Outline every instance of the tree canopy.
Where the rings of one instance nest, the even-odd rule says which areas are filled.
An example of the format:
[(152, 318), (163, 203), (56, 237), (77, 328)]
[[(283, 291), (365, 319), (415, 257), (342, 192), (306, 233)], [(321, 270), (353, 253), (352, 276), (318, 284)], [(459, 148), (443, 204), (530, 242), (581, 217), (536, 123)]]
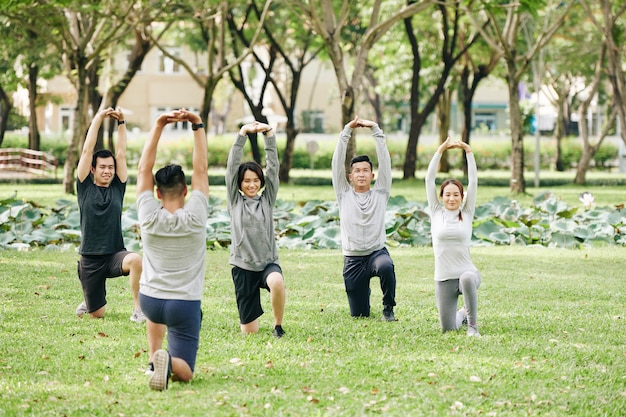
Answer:
[[(288, 181), (294, 143), (299, 131), (295, 105), (303, 71), (314, 59), (331, 63), (340, 96), (337, 106), (343, 123), (347, 123), (359, 108), (368, 107), (382, 125), (395, 119), (399, 111), (407, 111), (409, 126), (403, 178), (414, 178), (419, 134), (433, 112), (444, 122), (455, 93), (463, 110), (463, 140), (470, 141), (472, 99), (480, 83), (488, 77), (501, 77), (507, 85), (511, 145), (511, 190), (525, 192), (523, 137), (525, 133), (519, 95), (521, 84), (531, 85), (534, 78), (558, 93), (552, 98), (560, 113), (555, 134), (557, 141), (576, 105), (574, 89), (582, 83), (586, 86), (599, 85), (595, 93), (613, 97), (604, 103), (623, 127), (626, 122), (623, 27), (626, 5), (616, 0), (565, 2), (558, 0), (526, 0), (508, 3), (474, 0), (445, 2), (385, 0), (321, 0), (298, 2), (283, 0), (232, 1), (164, 0), (82, 2), (77, 0), (43, 0), (39, 1), (13, 0), (0, 3), (0, 28), (4, 39), (0, 57), (0, 125), (0, 146), (10, 112), (14, 111), (11, 96), (19, 85), (30, 85), (30, 98), (37, 103), (37, 79), (63, 73), (72, 83), (76, 96), (73, 132), (65, 164), (64, 181), (66, 192), (73, 192), (74, 170), (91, 113), (101, 106), (115, 105), (131, 82), (147, 53), (155, 47), (186, 70), (204, 92), (198, 107), (207, 127), (220, 114), (214, 103), (219, 83), (225, 82), (243, 94), (254, 117), (264, 118), (264, 94), (275, 93), (287, 118), (288, 141), (281, 159), (281, 181)], [(100, 78), (105, 63), (122, 48), (130, 49), (130, 59), (103, 94)], [(251, 57), (266, 81), (254, 92), (240, 65)], [(170, 51), (170, 45), (181, 45), (201, 56), (203, 71)], [(606, 54), (577, 56), (576, 44), (596, 53), (604, 48)], [(356, 152), (356, 142), (353, 137), (348, 148), (348, 158)], [(33, 106), (30, 130), (38, 130)], [(29, 146), (39, 146), (34, 131)], [(626, 143), (626, 130), (621, 129), (622, 140)], [(603, 71), (589, 71), (594, 64)]]

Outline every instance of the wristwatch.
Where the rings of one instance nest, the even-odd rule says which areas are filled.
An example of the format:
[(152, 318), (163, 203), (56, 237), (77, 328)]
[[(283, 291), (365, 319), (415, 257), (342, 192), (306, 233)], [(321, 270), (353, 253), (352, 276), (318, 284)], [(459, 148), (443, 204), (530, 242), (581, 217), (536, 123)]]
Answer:
[(192, 124), (192, 130), (195, 131), (201, 128), (204, 128), (204, 124), (202, 123), (198, 123), (196, 124)]
[(117, 123), (118, 126), (125, 124), (127, 122), (124, 120), (118, 120)]

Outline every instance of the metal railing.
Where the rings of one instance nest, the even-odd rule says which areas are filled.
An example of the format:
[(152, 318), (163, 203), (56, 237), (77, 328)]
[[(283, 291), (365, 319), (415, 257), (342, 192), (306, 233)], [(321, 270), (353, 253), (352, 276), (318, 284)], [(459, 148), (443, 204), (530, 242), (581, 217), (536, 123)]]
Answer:
[(53, 175), (55, 179), (57, 176), (57, 159), (53, 156), (45, 152), (28, 149), (18, 148), (0, 148), (0, 170), (5, 171), (27, 172), (35, 175), (48, 176)]

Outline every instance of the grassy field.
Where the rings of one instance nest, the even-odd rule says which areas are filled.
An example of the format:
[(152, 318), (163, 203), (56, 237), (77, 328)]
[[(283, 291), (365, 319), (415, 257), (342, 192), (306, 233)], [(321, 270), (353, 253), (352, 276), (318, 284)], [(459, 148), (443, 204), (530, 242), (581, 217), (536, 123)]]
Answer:
[(282, 251), (280, 255), (288, 290), (285, 323), (286, 337), (278, 340), (271, 336), (271, 318), (268, 295), (263, 294), (264, 314), (259, 335), (240, 335), (227, 251), (208, 251), (203, 309), (204, 315), (195, 379), (189, 384), (173, 383), (167, 392), (150, 391), (143, 371), (147, 362), (145, 327), (129, 322), (132, 304), (125, 277), (109, 281), (107, 318), (100, 320), (75, 317), (74, 310), (82, 298), (76, 274), (77, 255), (72, 252), (0, 252), (0, 416), (375, 416), (626, 416), (626, 302), (624, 286), (624, 248), (618, 247), (574, 251), (540, 248), (474, 247), (473, 258), (484, 277), (479, 293), (479, 321), (482, 338), (467, 338), (464, 332), (440, 333), (435, 304), (431, 248), (391, 249), (398, 277), (396, 323), (380, 322), (380, 287), (372, 280), (373, 318), (351, 319), (341, 277), (342, 257), (339, 251)]
[[(588, 191), (593, 193), (597, 205), (604, 206), (610, 206), (626, 203), (626, 194), (623, 186), (581, 186), (573, 184), (549, 187), (533, 187), (533, 174), (529, 172), (526, 176), (527, 186), (527, 192), (523, 195), (513, 195), (508, 187), (502, 186), (479, 186), (478, 197), (479, 204), (490, 201), (498, 195), (519, 201), (524, 206), (530, 205), (534, 196), (543, 192), (550, 191), (569, 205), (574, 206), (582, 205), (577, 197), (583, 192)], [(75, 201), (75, 195), (64, 193), (62, 184), (31, 184), (4, 182), (0, 182), (0, 200), (8, 198), (17, 193), (18, 198), (33, 201), (43, 206), (49, 207), (54, 206), (57, 199), (62, 198)], [(331, 185), (289, 185), (280, 185), (278, 198), (287, 201), (301, 202), (309, 200), (336, 200), (333, 190)], [(394, 182), (392, 188), (392, 195), (405, 197), (410, 201), (425, 201), (424, 172), (418, 172), (416, 180), (400, 181), (401, 172), (394, 172)], [(292, 177), (300, 177), (311, 176), (330, 179), (331, 175), (330, 171), (323, 171), (293, 170)], [(211, 195), (218, 197), (225, 201), (226, 193), (226, 186), (213, 184), (209, 186)], [(125, 204), (135, 204), (135, 185), (132, 181), (127, 188)], [(626, 174), (612, 173), (590, 173), (590, 178), (623, 178)], [(503, 171), (479, 173), (481, 177), (502, 178), (508, 178), (510, 174)], [(552, 172), (541, 174), (546, 178), (573, 178), (573, 173), (558, 173)], [(210, 175), (223, 175), (223, 170), (219, 171), (210, 171)]]

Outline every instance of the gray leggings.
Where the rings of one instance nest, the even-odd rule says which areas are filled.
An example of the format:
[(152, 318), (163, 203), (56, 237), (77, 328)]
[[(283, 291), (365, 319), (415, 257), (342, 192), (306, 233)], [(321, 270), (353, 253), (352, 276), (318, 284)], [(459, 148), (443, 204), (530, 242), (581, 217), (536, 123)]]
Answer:
[(477, 290), (480, 286), (481, 282), (481, 276), (479, 272), (469, 271), (461, 274), (460, 279), (453, 279), (435, 282), (435, 293), (441, 326), (443, 331), (456, 330), (461, 326), (461, 323), (457, 323), (457, 314), (458, 296), (463, 294), (464, 303), (467, 313), (467, 320), (469, 324), (476, 325), (477, 321), (478, 297)]

